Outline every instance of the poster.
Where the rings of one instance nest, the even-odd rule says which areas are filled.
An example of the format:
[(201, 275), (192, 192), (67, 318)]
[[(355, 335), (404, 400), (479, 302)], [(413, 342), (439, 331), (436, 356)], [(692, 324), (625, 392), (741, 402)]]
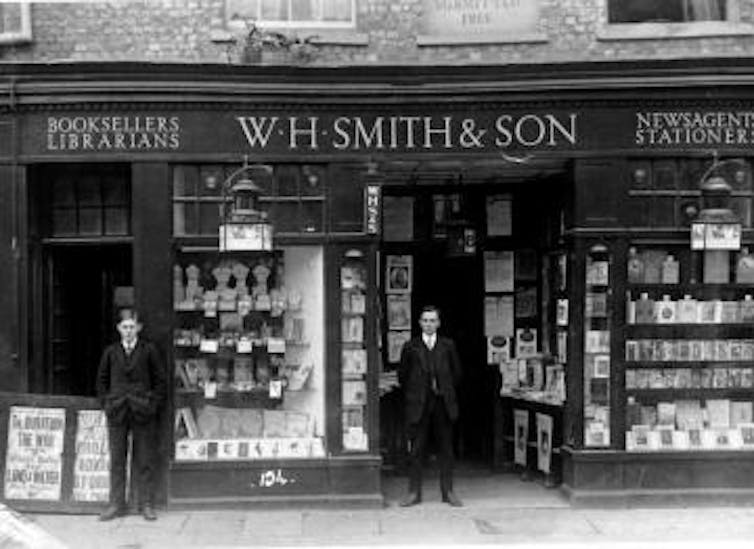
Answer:
[(412, 268), (413, 264), (411, 255), (388, 255), (386, 261), (386, 276), (385, 285), (387, 293), (410, 293), (412, 286)]
[(510, 195), (496, 195), (492, 196), (488, 196), (486, 202), (487, 226), (487, 232), (488, 236), (510, 236), (512, 233), (512, 201)]
[(486, 296), (484, 303), (485, 325), (485, 335), (489, 337), (498, 335), (508, 337), (514, 336), (514, 301), (513, 296), (508, 295), (506, 296)]
[(75, 442), (75, 457), (72, 499), (78, 501), (94, 501), (107, 502), (109, 498), (109, 476), (110, 464), (107, 423), (104, 412), (97, 410), (79, 410), (77, 416), (77, 426)]
[(411, 300), (409, 295), (387, 295), (387, 306), (388, 328), (391, 330), (410, 330), (411, 326)]
[(396, 363), (400, 361), (402, 349), (405, 343), (411, 339), (411, 331), (388, 331), (387, 337), (388, 349), (388, 363)]
[(513, 292), (514, 288), (514, 251), (484, 251), (484, 258), (485, 282), (485, 292)]
[(11, 406), (9, 411), (8, 438), (5, 477), (5, 498), (24, 500), (61, 500), (62, 458), (65, 429), (65, 408), (42, 408), (18, 406)]
[(527, 460), (528, 426), (528, 412), (525, 410), (514, 409), (514, 441), (515, 445), (514, 450), (514, 463), (522, 466), (526, 466)]
[(540, 471), (549, 474), (551, 471), (552, 445), (552, 440), (553, 420), (552, 416), (540, 413), (536, 413), (537, 437), (537, 466)]

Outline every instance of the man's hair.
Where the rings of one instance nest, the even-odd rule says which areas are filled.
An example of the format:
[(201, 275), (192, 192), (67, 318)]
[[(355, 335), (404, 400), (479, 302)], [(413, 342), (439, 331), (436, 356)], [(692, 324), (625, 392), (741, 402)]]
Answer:
[(138, 323), (139, 321), (139, 315), (136, 309), (129, 307), (125, 307), (118, 310), (116, 316), (116, 324), (126, 320), (133, 320)]
[(439, 307), (429, 304), (431, 305), (427, 305), (423, 306), (420, 314), (420, 318), (422, 314), (426, 312), (433, 312), (437, 314), (438, 319), (442, 318), (441, 317), (441, 313)]

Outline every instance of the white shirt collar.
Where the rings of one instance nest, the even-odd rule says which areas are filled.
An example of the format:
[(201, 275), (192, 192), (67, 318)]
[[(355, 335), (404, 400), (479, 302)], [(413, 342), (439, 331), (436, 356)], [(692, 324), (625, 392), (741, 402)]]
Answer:
[(437, 334), (427, 335), (429, 334), (422, 333), (422, 337), (425, 344), (429, 347), (433, 347), (436, 341), (436, 338)]
[(124, 341), (121, 341), (122, 346), (126, 352), (133, 351), (138, 343), (138, 339), (135, 339), (134, 341), (129, 344)]

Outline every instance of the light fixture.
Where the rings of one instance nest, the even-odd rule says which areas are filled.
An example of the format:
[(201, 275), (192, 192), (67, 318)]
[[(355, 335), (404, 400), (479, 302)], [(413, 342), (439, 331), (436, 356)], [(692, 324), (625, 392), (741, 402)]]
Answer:
[(273, 228), (268, 219), (267, 213), (259, 208), (259, 203), (262, 190), (260, 183), (271, 178), (273, 171), (271, 166), (260, 164), (249, 165), (245, 158), (243, 167), (236, 170), (227, 177), (223, 183), (222, 187), (224, 195), (224, 218), (219, 230), (219, 251), (271, 251), (273, 243)]
[[(741, 223), (739, 219), (729, 206), (731, 191), (731, 187), (723, 177), (717, 175), (704, 179), (701, 184), (702, 208), (698, 215), (691, 225), (691, 250), (738, 250), (741, 246)], [(726, 162), (715, 162), (715, 164), (705, 175), (710, 174), (713, 170)]]

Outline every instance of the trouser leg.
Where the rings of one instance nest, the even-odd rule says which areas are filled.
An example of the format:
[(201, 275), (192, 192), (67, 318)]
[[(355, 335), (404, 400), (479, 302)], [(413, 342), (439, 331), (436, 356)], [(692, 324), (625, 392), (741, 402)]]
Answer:
[(128, 424), (118, 424), (114, 425), (108, 424), (108, 434), (110, 450), (110, 503), (125, 508), (126, 469), (128, 444)]
[(134, 451), (133, 459), (134, 465), (134, 472), (137, 483), (138, 497), (138, 505), (140, 508), (145, 504), (153, 504), (153, 490), (154, 450), (155, 445), (154, 436), (154, 424), (150, 422), (148, 423), (135, 423), (132, 428)]
[(422, 489), (422, 472), (423, 462), (427, 447), (430, 423), (429, 418), (430, 414), (425, 410), (419, 422), (408, 427), (409, 439), (409, 491), (421, 495)]
[(453, 489), (453, 424), (448, 415), (444, 403), (439, 396), (433, 410), (432, 419), (434, 436), (437, 443), (437, 450), (440, 472), (440, 487), (442, 495), (444, 496)]

